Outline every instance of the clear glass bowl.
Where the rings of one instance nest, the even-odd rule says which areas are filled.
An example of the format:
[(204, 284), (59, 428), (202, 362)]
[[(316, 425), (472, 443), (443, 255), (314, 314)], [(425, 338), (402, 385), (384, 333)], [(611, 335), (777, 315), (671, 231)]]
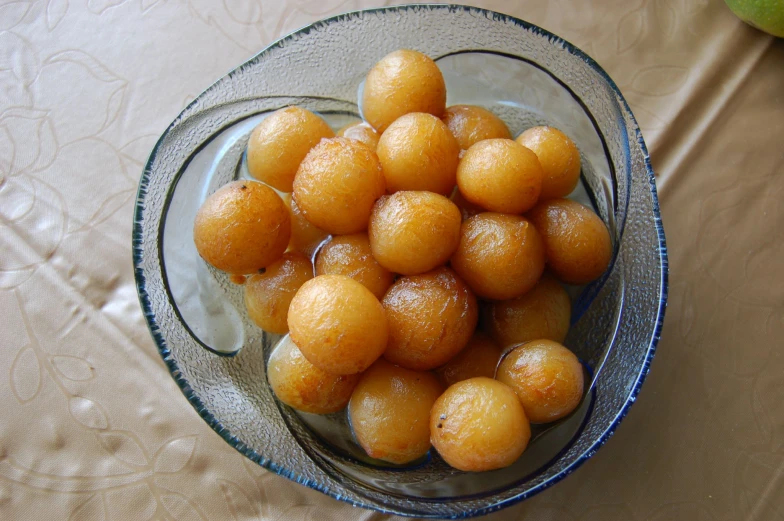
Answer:
[[(362, 11), (320, 21), (279, 40), (211, 86), (178, 116), (155, 145), (140, 182), (133, 234), (133, 253), (139, 296), (150, 330), (175, 380), (202, 417), (231, 445), (257, 463), (293, 480), (353, 504), (396, 514), (427, 517), (467, 517), (491, 512), (535, 494), (571, 473), (608, 439), (633, 402), (648, 371), (663, 320), (667, 285), (667, 260), (654, 179), (645, 145), (632, 113), (615, 84), (593, 60), (567, 42), (527, 22), (486, 10), (450, 5), (414, 5)], [(603, 279), (575, 291), (574, 323), (565, 343), (581, 358), (590, 375), (591, 386), (579, 411), (555, 425), (537, 429), (530, 447), (513, 467), (479, 475), (451, 470), (434, 452), (414, 466), (394, 467), (366, 458), (350, 437), (344, 413), (322, 417), (297, 413), (275, 401), (266, 380), (265, 363), (278, 336), (263, 332), (249, 321), (241, 301), (241, 289), (199, 259), (192, 241), (192, 218), (203, 200), (225, 182), (245, 176), (244, 151), (250, 131), (269, 112), (295, 103), (321, 113), (335, 128), (358, 118), (357, 88), (371, 66), (387, 53), (400, 48), (418, 49), (436, 59), (447, 80), (448, 104), (471, 103), (486, 106), (506, 121), (514, 135), (535, 124), (550, 123), (573, 137), (583, 156), (582, 185), (572, 196), (593, 205), (610, 229), (615, 249), (614, 262)]]

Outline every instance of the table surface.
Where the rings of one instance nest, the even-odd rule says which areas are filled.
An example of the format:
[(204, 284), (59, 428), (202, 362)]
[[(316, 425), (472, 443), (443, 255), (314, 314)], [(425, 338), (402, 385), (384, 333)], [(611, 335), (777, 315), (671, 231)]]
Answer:
[[(363, 0), (257, 2), (200, 0), (0, 0), (0, 396), (0, 519), (144, 520), (363, 519), (383, 516), (344, 504), (266, 471), (244, 459), (201, 420), (169, 376), (148, 333), (136, 296), (130, 252), (133, 203), (142, 166), (157, 136), (197, 93), (278, 37), (324, 16), (381, 4)], [(784, 43), (740, 23), (719, 0), (586, 0), (476, 2), (482, 6), (529, 20), (569, 40), (595, 58), (617, 82), (640, 122), (656, 171), (671, 264), (669, 305), (661, 342), (643, 392), (618, 431), (601, 451), (568, 479), (532, 499), (489, 517), (506, 520), (784, 520), (784, 125)]]

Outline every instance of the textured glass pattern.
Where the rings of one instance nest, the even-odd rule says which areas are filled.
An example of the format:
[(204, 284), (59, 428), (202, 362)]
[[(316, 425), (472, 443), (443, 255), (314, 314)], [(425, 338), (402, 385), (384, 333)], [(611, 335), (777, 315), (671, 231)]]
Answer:
[[(605, 442), (636, 397), (649, 366), (659, 334), (666, 300), (666, 253), (652, 169), (636, 121), (614, 83), (589, 57), (559, 38), (523, 21), (479, 9), (443, 5), (399, 7), (353, 13), (319, 22), (285, 37), (211, 86), (180, 114), (155, 146), (140, 183), (134, 227), (134, 260), (140, 298), (152, 333), (169, 368), (191, 403), (219, 434), (249, 458), (285, 476), (353, 504), (406, 515), (433, 517), (463, 517), (490, 512), (536, 493), (569, 474)], [(330, 430), (340, 433), (342, 417), (320, 418), (301, 416), (275, 402), (265, 378), (265, 360), (277, 338), (251, 326), (240, 303), (241, 289), (199, 260), (191, 241), (192, 216), (205, 197), (227, 181), (243, 176), (243, 150), (252, 127), (268, 112), (294, 103), (319, 112), (335, 127), (357, 117), (357, 87), (367, 70), (384, 55), (399, 48), (414, 48), (436, 58), (447, 79), (450, 104), (468, 102), (485, 105), (507, 121), (513, 134), (536, 123), (553, 123), (574, 138), (583, 156), (585, 193), (610, 228), (616, 248), (615, 262), (607, 277), (583, 289), (577, 298), (575, 321), (567, 342), (594, 374), (592, 389), (579, 413), (540, 434), (531, 451), (512, 467), (480, 475), (466, 474), (449, 469), (435, 454), (417, 467), (404, 470), (373, 465), (330, 438)]]

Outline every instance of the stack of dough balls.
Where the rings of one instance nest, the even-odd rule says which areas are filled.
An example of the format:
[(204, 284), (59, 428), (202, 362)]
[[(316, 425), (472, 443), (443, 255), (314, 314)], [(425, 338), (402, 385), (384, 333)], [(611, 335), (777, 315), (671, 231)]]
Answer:
[(355, 439), (370, 457), (400, 466), (423, 460), (432, 445), (449, 465), (464, 471), (486, 471), (512, 465), (529, 445), (532, 423), (547, 423), (569, 416), (584, 398), (583, 366), (564, 344), (570, 324), (571, 302), (562, 284), (585, 284), (603, 275), (612, 258), (612, 242), (604, 222), (589, 208), (567, 198), (580, 181), (580, 151), (562, 131), (546, 126), (530, 128), (513, 140), (506, 123), (484, 108), (467, 105), (446, 106), (446, 89), (442, 73), (432, 59), (414, 50), (399, 50), (384, 57), (367, 74), (361, 102), (364, 121), (334, 131), (320, 116), (295, 105), (267, 115), (253, 131), (248, 141), (247, 166), (253, 179), (231, 182), (208, 197), (194, 219), (194, 242), (205, 262), (243, 284), (248, 317), (265, 331), (285, 335), (269, 358), (268, 381), (278, 399), (292, 408), (311, 414), (329, 414), (347, 409)]

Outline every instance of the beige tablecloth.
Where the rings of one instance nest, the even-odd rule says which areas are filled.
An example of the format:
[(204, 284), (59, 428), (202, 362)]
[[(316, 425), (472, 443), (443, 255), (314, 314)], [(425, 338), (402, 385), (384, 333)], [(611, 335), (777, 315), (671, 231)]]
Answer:
[[(373, 1), (111, 0), (0, 0), (0, 455), (0, 520), (139, 520), (364, 519), (382, 516), (344, 504), (252, 465), (211, 430), (190, 406), (167, 372), (148, 333), (137, 300), (130, 255), (133, 198), (143, 164), (157, 136), (195, 94), (279, 36), (326, 15), (379, 4)], [(508, 520), (726, 520), (771, 521), (784, 519), (784, 132), (784, 44), (739, 22), (719, 0), (478, 1), (483, 6), (524, 18), (565, 37), (592, 55), (616, 80), (640, 122), (656, 167), (671, 264), (670, 304), (658, 353), (637, 404), (604, 449), (571, 477), (535, 498), (490, 517)]]

